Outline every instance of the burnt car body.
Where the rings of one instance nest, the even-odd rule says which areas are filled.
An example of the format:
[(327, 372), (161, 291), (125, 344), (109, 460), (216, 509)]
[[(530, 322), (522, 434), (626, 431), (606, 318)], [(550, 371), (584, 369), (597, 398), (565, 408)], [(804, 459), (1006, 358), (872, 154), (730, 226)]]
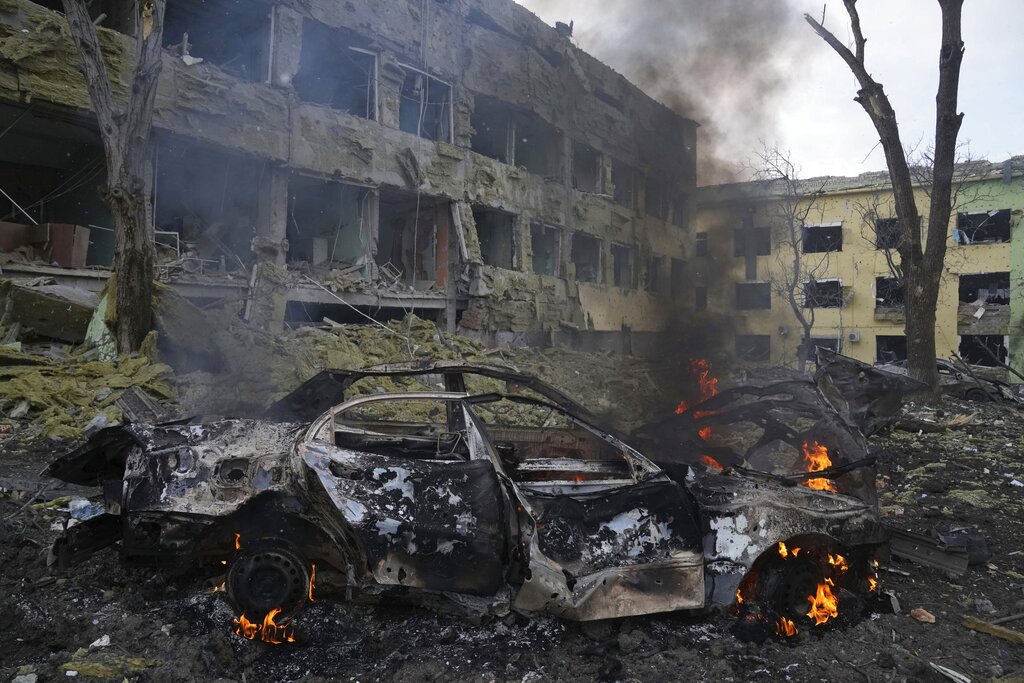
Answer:
[[(984, 375), (992, 369), (976, 366), (971, 366), (970, 372), (965, 372), (963, 368), (945, 359), (936, 359), (940, 390), (945, 394), (958, 398), (975, 401), (1003, 401), (1015, 403), (1024, 403), (1024, 398), (1012, 385)], [(877, 369), (896, 374), (906, 375), (908, 371), (907, 361), (875, 364)]]
[[(871, 571), (870, 562), (887, 540), (875, 500), (873, 463), (856, 420), (832, 405), (816, 382), (804, 381), (728, 390), (690, 414), (674, 415), (633, 434), (655, 454), (651, 460), (565, 395), (533, 378), (507, 369), (436, 361), (321, 373), (272, 406), (262, 418), (110, 427), (50, 465), (47, 474), (72, 483), (102, 487), (107, 513), (70, 528), (53, 548), (53, 561), (67, 567), (103, 547), (118, 544), (124, 563), (201, 572), (222, 585), (239, 611), (260, 617), (276, 609), (291, 617), (316, 595), (409, 597), (477, 612), (527, 611), (585, 620), (735, 605), (742, 584), (785, 581), (787, 590), (773, 590), (776, 613), (799, 609), (816, 570), (758, 571), (776, 565), (779, 542), (802, 538), (807, 564), (841, 549), (854, 567), (841, 577), (843, 590), (860, 590)], [(812, 437), (832, 449), (832, 466), (807, 472), (798, 445)], [(381, 380), (419, 382), (416, 391), (394, 391), (349, 397), (355, 382)], [(724, 433), (733, 422), (733, 447), (711, 444), (705, 431), (712, 422)], [(710, 452), (723, 460), (723, 471), (699, 464)], [(485, 392), (467, 391), (467, 382), (490, 381)], [(783, 413), (796, 409), (795, 425), (783, 425)], [(814, 490), (812, 481), (829, 481), (828, 490)]]

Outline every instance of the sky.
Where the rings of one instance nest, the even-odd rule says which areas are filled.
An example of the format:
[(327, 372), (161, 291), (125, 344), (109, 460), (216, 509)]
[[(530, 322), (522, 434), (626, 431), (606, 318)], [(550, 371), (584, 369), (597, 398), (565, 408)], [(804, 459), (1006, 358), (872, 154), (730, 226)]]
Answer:
[[(885, 160), (866, 112), (853, 100), (858, 86), (847, 66), (801, 19), (805, 11), (820, 19), (825, 5), (825, 26), (841, 40), (849, 43), (848, 21), (841, 0), (603, 0), (518, 0), (547, 23), (574, 21), (574, 43), (640, 85), (662, 102), (674, 97), (664, 82), (646, 83), (641, 67), (653, 44), (665, 56), (676, 41), (681, 72), (722, 59), (730, 66), (712, 84), (701, 82), (680, 99), (695, 102), (689, 115), (699, 121), (705, 134), (701, 144), (714, 146), (714, 158), (741, 176), (748, 171), (761, 140), (789, 151), (804, 177), (856, 174), (885, 169)], [(1020, 27), (1024, 26), (1024, 0), (965, 0), (963, 14), (965, 52), (960, 81), (960, 109), (965, 115), (959, 138), (971, 158), (998, 161), (1024, 153), (1024, 126), (1020, 123), (1024, 105), (1024, 40), (1020, 40)], [(897, 113), (904, 145), (927, 149), (934, 137), (935, 97), (940, 29), (940, 11), (936, 0), (862, 0), (858, 4), (866, 45), (867, 70), (883, 85)], [(765, 31), (754, 29), (737, 39), (728, 28), (747, 2), (760, 9), (771, 5), (778, 15), (763, 18)], [(756, 87), (771, 89), (754, 104), (745, 95), (751, 88), (744, 75), (769, 72), (773, 77), (759, 79)], [(689, 23), (691, 28), (673, 34), (658, 22)], [(686, 91), (687, 76), (678, 76), (673, 86)], [(649, 15), (646, 24), (634, 24), (638, 12)], [(702, 172), (701, 184), (713, 180)], [(753, 50), (744, 41), (758, 43)]]

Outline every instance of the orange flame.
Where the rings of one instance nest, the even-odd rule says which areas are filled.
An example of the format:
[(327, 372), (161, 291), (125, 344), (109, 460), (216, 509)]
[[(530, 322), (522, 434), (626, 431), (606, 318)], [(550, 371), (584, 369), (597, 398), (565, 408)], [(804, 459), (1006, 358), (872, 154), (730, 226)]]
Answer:
[(240, 541), (240, 534), (236, 533), (234, 543), (236, 551), (237, 550), (239, 550), (241, 546)]
[(787, 547), (784, 542), (780, 541), (778, 544), (778, 551), (780, 556), (784, 559), (788, 559), (788, 555), (789, 555)]
[(878, 589), (878, 582), (876, 578), (872, 577), (868, 577), (869, 587), (869, 591), (874, 592)]
[[(819, 472), (831, 467), (832, 463), (827, 447), (816, 441), (811, 442), (805, 441), (802, 448), (807, 467), (807, 472)], [(835, 486), (828, 478), (814, 478), (803, 481), (803, 485), (814, 490), (820, 490), (832, 492), (838, 492)]]
[(718, 471), (723, 471), (724, 467), (714, 458), (708, 455), (704, 455), (700, 457), (702, 462), (709, 467)]
[(793, 637), (797, 635), (798, 631), (793, 621), (785, 617), (780, 617), (775, 627), (775, 633), (780, 636), (789, 637)]
[(258, 636), (261, 641), (273, 644), (280, 644), (286, 642), (295, 642), (294, 631), (288, 620), (280, 624), (276, 623), (275, 618), (281, 612), (281, 608), (275, 608), (268, 613), (261, 623), (249, 621), (244, 614), (232, 621), (235, 634), (246, 639), (255, 640)]
[(818, 583), (816, 595), (807, 597), (810, 607), (806, 615), (814, 621), (816, 625), (821, 625), (827, 622), (830, 618), (834, 618), (838, 616), (838, 598), (832, 593), (828, 579), (826, 582)]
[(742, 595), (741, 589), (738, 588), (736, 591), (736, 596), (737, 604), (742, 604), (744, 603), (744, 599)]
[(309, 584), (309, 588), (308, 597), (310, 603), (314, 602), (313, 594), (316, 574), (315, 571), (315, 562), (311, 566), (311, 574)]
[(841, 571), (846, 572), (849, 568), (846, 559), (841, 555), (837, 554), (833, 556), (830, 552), (828, 555), (828, 560), (829, 564), (836, 567)]

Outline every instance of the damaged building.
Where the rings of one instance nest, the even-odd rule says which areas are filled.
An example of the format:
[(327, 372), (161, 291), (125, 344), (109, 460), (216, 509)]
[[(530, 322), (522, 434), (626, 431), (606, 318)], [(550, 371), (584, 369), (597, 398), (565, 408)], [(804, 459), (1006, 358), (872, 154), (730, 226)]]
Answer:
[[(869, 363), (905, 361), (907, 352), (903, 289), (897, 268), (899, 236), (888, 172), (801, 180), (798, 216), (807, 208), (807, 221), (798, 229), (797, 248), (810, 276), (798, 285), (797, 299), (805, 308), (814, 309), (813, 343)], [(1024, 238), (1020, 234), (1024, 209), (1024, 156), (998, 163), (980, 162), (959, 165), (956, 206), (950, 220), (945, 267), (940, 287), (936, 324), (936, 346), (942, 358), (954, 351), (972, 365), (998, 368), (997, 378), (1019, 384), (1020, 378), (998, 366), (1006, 364), (1024, 373), (1024, 335), (1019, 334), (1024, 320), (1024, 290), (1019, 273), (1024, 272)], [(696, 251), (693, 266), (697, 307), (705, 305), (733, 316), (737, 324), (733, 348), (738, 359), (752, 363), (795, 365), (803, 331), (780, 287), (784, 273), (792, 274), (792, 252), (782, 205), (788, 201), (782, 184), (750, 182), (700, 188), (694, 226)], [(916, 185), (916, 202), (923, 217), (927, 215), (928, 187)]]
[[(682, 289), (690, 251), (689, 214), (695, 182), (696, 124), (669, 111), (512, 0), (353, 2), (278, 0), (167, 0), (164, 53), (155, 110), (154, 155), (149, 184), (160, 278), (194, 301), (240, 307), (265, 280), (283, 296), (272, 325), (398, 317), (410, 311), (489, 342), (566, 343), (637, 351), (669, 322), (673, 292)], [(50, 276), (60, 284), (102, 290), (114, 254), (112, 221), (96, 189), (104, 183), (105, 157), (59, 1), (0, 0), (0, 249), (5, 276), (16, 281)], [(96, 2), (92, 4), (115, 95), (123, 95), (129, 81), (135, 18), (131, 3)]]

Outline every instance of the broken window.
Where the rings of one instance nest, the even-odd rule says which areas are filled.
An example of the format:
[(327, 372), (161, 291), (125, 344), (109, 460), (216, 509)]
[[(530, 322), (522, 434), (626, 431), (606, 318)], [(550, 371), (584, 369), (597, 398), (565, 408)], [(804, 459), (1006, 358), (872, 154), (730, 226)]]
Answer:
[(399, 114), (400, 129), (423, 138), (436, 141), (452, 142), (452, 90), (450, 85), (408, 65), (400, 65), (405, 71), (401, 92)]
[(695, 256), (700, 257), (705, 257), (709, 255), (708, 242), (708, 233), (704, 232), (700, 232), (695, 234)]
[(839, 353), (841, 349), (838, 338), (834, 337), (813, 337), (809, 339), (809, 343), (805, 349), (805, 359), (810, 362), (816, 361), (816, 349), (820, 347), (829, 349), (835, 352)]
[(898, 218), (875, 219), (875, 245), (877, 249), (898, 249), (902, 239), (901, 227)]
[[(264, 171), (264, 162), (203, 143), (167, 136), (160, 139), (157, 144), (153, 202), (156, 230), (177, 233), (181, 258), (186, 258), (185, 268), (205, 272), (207, 268), (234, 270), (245, 267), (250, 260), (252, 239), (258, 214), (258, 194), (254, 192)], [(168, 254), (169, 259), (178, 257)]]
[(685, 285), (686, 264), (684, 260), (676, 258), (671, 258), (670, 288), (670, 292), (673, 297), (678, 297), (682, 295)]
[(167, 3), (164, 25), (163, 42), (165, 48), (192, 63), (197, 60), (214, 65), (243, 80), (260, 82), (268, 80), (271, 43), (272, 8), (266, 4), (249, 0), (176, 0)]
[(747, 283), (737, 283), (735, 287), (736, 306), (737, 310), (750, 310), (771, 309), (771, 290), (770, 283)]
[(959, 352), (960, 357), (968, 364), (986, 367), (998, 367), (1006, 364), (1008, 357), (1008, 337), (1001, 335), (964, 335), (960, 337)]
[(525, 168), (529, 172), (540, 176), (555, 177), (561, 175), (562, 149), (562, 134), (558, 129), (535, 115), (524, 115), (516, 118), (515, 129), (514, 163)]
[(306, 19), (303, 24), (300, 64), (292, 83), (300, 99), (312, 103), (325, 105), (364, 118), (377, 119), (377, 54), (366, 49), (369, 45), (341, 29), (331, 28), (312, 20)]
[(635, 182), (636, 172), (633, 167), (618, 160), (613, 159), (612, 164), (612, 174), (611, 178), (613, 186), (613, 197), (615, 202), (628, 208), (633, 208), (635, 199)]
[(681, 193), (676, 195), (673, 205), (673, 216), (672, 221), (673, 225), (683, 228), (687, 228), (689, 224), (689, 207), (690, 199), (688, 194)]
[(514, 254), (515, 215), (493, 209), (481, 207), (473, 207), (473, 215), (479, 240), (481, 253), (484, 264), (506, 269), (512, 269), (515, 263)]
[[(6, 131), (0, 143), (0, 208), (0, 251), (7, 252), (24, 247), (31, 251), (32, 258), (48, 262), (56, 262), (65, 267), (82, 267), (86, 265), (110, 266), (114, 253), (114, 236), (112, 219), (96, 188), (106, 183), (106, 166), (103, 148), (97, 132), (86, 125), (84, 117), (77, 126), (75, 117), (47, 118), (40, 109), (0, 104), (0, 131)], [(62, 255), (57, 241), (79, 246)]]
[(708, 288), (705, 286), (697, 286), (695, 289), (695, 310), (700, 311), (707, 310), (708, 302)]
[(998, 243), (1009, 242), (1011, 237), (1010, 228), (1011, 209), (1002, 209), (985, 212), (971, 212), (958, 214), (957, 228), (954, 232), (954, 238), (959, 244), (964, 245), (979, 243)]
[(560, 263), (561, 243), (561, 229), (554, 227), (536, 223), (531, 226), (531, 239), (533, 272), (538, 274), (554, 276), (559, 276), (561, 271)]
[(634, 257), (635, 248), (629, 245), (613, 243), (611, 247), (611, 251), (613, 272), (613, 284), (618, 287), (629, 288), (635, 288)]
[(803, 283), (804, 299), (804, 308), (837, 308), (843, 306), (843, 289), (840, 281), (836, 279), (830, 280), (813, 280)]
[(771, 229), (766, 227), (757, 228), (738, 228), (734, 230), (734, 257), (741, 257), (750, 254), (759, 256), (771, 254)]
[(449, 202), (435, 198), (391, 190), (381, 189), (379, 198), (378, 240), (376, 258), (382, 281), (398, 281), (423, 289), (431, 286), (442, 287), (446, 284), (448, 274)]
[(577, 232), (572, 235), (571, 254), (571, 260), (575, 267), (577, 280), (582, 282), (597, 283), (601, 282), (602, 261), (601, 257), (602, 243), (600, 239), (581, 232)]
[(969, 275), (961, 275), (959, 279), (959, 302), (964, 303), (974, 303), (978, 302), (991, 305), (1008, 305), (1010, 297), (1010, 272), (994, 272)]
[(821, 253), (841, 251), (843, 246), (842, 223), (831, 223), (818, 225), (804, 225), (802, 229), (802, 253)]
[(906, 337), (902, 335), (876, 335), (876, 362), (883, 363), (888, 363), (900, 361), (905, 361), (907, 358), (907, 344)]
[(662, 291), (662, 267), (665, 257), (653, 255), (649, 257), (645, 285), (646, 291), (653, 292), (658, 292)]
[(602, 156), (600, 152), (585, 144), (578, 141), (574, 143), (572, 172), (573, 178), (573, 186), (582, 192), (599, 193), (603, 192), (603, 171)]
[(508, 105), (496, 99), (477, 94), (474, 99), (474, 109), (470, 119), (473, 132), (471, 140), (471, 150), (504, 163), (510, 163), (513, 131), (510, 110)]
[(876, 309), (902, 309), (904, 305), (904, 292), (902, 282), (900, 279), (892, 277), (876, 277), (875, 283)]
[(645, 210), (647, 214), (662, 220), (667, 220), (669, 208), (668, 203), (668, 194), (666, 186), (664, 182), (661, 178), (651, 175), (647, 175), (645, 181)]
[(771, 339), (769, 335), (737, 335), (735, 339), (736, 347), (736, 358), (743, 361), (750, 362), (770, 362), (771, 356)]
[(375, 202), (372, 191), (368, 188), (296, 174), (290, 177), (287, 222), (288, 255), (290, 261), (304, 261), (314, 265), (327, 264), (333, 267), (355, 267), (355, 271), (366, 264), (369, 247), (369, 236)]

